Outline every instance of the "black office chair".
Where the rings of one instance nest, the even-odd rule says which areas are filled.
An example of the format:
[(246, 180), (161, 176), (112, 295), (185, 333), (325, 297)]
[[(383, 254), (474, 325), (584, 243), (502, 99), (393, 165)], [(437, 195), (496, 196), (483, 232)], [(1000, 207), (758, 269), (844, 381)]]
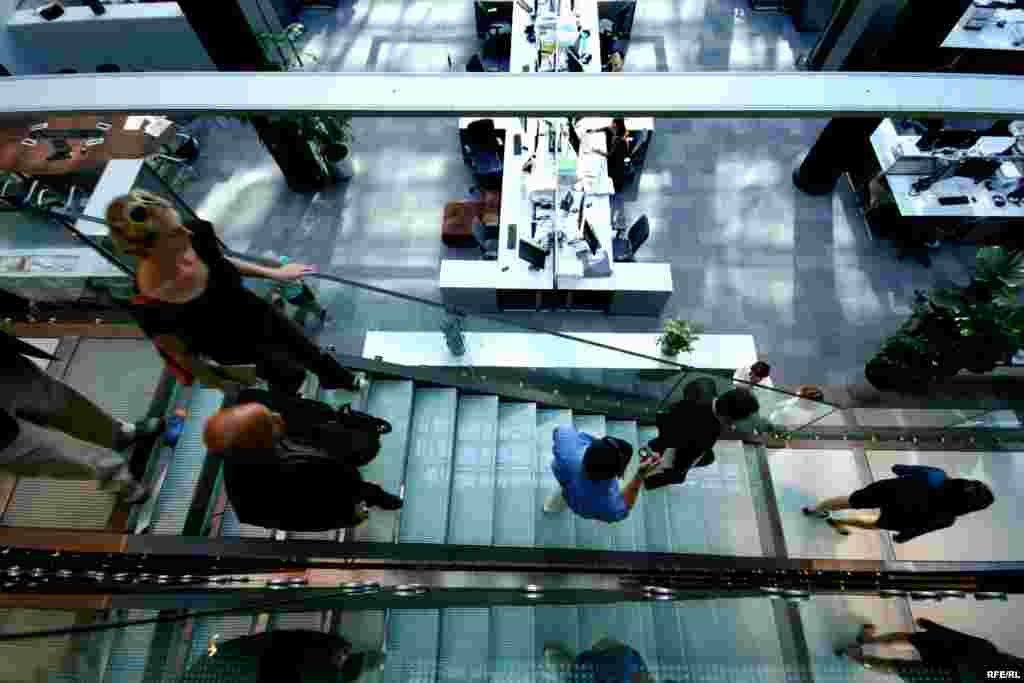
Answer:
[(499, 135), (492, 119), (482, 119), (470, 123), (465, 130), (463, 136), (463, 147), (464, 161), (479, 179), (490, 177), (500, 178), (503, 170), (503, 137)]
[(650, 233), (650, 226), (647, 216), (643, 215), (629, 228), (626, 239), (618, 236), (613, 239), (613, 257), (615, 262), (630, 262), (635, 260), (636, 253), (649, 237)]
[(482, 253), (484, 260), (497, 260), (499, 243), (499, 226), (495, 225), (486, 225), (475, 219), (472, 226), (472, 233)]

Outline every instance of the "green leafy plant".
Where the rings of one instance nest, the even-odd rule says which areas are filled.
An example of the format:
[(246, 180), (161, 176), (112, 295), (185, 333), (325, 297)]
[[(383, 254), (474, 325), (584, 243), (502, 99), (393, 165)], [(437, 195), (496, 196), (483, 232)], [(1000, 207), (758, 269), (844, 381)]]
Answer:
[(256, 38), (264, 52), (267, 61), (273, 63), (282, 71), (287, 71), (304, 68), (307, 61), (314, 64), (319, 63), (319, 58), (317, 54), (308, 50), (299, 50), (294, 42), (306, 31), (304, 25), (300, 23), (292, 23), (281, 32), (265, 32), (256, 34)]
[(962, 369), (977, 373), (988, 372), (1024, 345), (1024, 307), (1017, 305), (1017, 289), (1024, 284), (1024, 254), (999, 247), (986, 247), (978, 250), (974, 275), (968, 285), (936, 288), (929, 293), (917, 291), (911, 316), (896, 333), (885, 340), (880, 351), (865, 367), (865, 377), (877, 389), (923, 394), (933, 382), (956, 375)]
[(663, 354), (669, 356), (675, 356), (682, 352), (689, 352), (693, 350), (693, 345), (704, 330), (701, 324), (679, 319), (670, 319), (665, 322), (662, 335), (657, 340)]

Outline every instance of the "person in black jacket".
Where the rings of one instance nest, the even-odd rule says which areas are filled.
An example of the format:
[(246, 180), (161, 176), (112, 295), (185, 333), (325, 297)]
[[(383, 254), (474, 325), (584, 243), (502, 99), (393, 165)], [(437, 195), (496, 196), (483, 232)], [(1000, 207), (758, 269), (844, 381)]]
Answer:
[(0, 436), (0, 470), (17, 476), (68, 479), (95, 479), (119, 493), (130, 503), (140, 503), (148, 497), (149, 490), (131, 474), (127, 459), (117, 452), (130, 448), (139, 436), (156, 434), (163, 426), (160, 419), (146, 420), (133, 425), (120, 421), (70, 386), (41, 370), (30, 358), (58, 360), (51, 355), (0, 331)]
[(280, 630), (276, 629), (219, 643), (213, 642), (206, 656), (199, 657), (182, 677), (179, 683), (210, 683), (214, 681), (248, 681), (254, 683), (345, 683), (358, 680), (362, 673), (380, 667), (384, 653), (365, 652), (353, 653), (353, 645), (345, 638), (312, 630)]
[(240, 522), (283, 531), (324, 531), (356, 526), (368, 518), (369, 506), (394, 511), (403, 505), (400, 497), (385, 492), (379, 485), (363, 481), (358, 469), (366, 460), (350, 459), (350, 450), (343, 439), (332, 437), (337, 431), (331, 424), (307, 419), (293, 427), (296, 411), (275, 412), (262, 403), (244, 402), (236, 406), (221, 410), (209, 419), (205, 428), (204, 439), (209, 450), (223, 458), (225, 491)]
[[(736, 421), (744, 419), (757, 412), (759, 408), (758, 401), (748, 389), (734, 388), (716, 397), (712, 380), (703, 383), (698, 381), (687, 387), (683, 400), (673, 405), (667, 413), (659, 414), (656, 419), (659, 435), (648, 443), (649, 449), (657, 453), (663, 453), (670, 448), (676, 449), (674, 459), (668, 468), (647, 478), (645, 482), (646, 489), (653, 490), (666, 485), (684, 482), (690, 468), (707, 466), (713, 463), (715, 458), (712, 448), (720, 436), (724, 427), (731, 427)], [(712, 385), (705, 391), (703, 384)], [(690, 387), (696, 387), (697, 391), (692, 391)]]
[(266, 380), (275, 391), (295, 395), (304, 381), (307, 369), (318, 375), (322, 388), (361, 389), (365, 380), (346, 369), (302, 333), (298, 326), (265, 300), (243, 286), (242, 276), (266, 278), (287, 282), (297, 281), (316, 269), (296, 262), (270, 269), (225, 256), (211, 223), (199, 220), (183, 224), (173, 204), (165, 198), (142, 190), (114, 199), (106, 213), (115, 247), (139, 259), (135, 283), (137, 291), (130, 310), (182, 384), (189, 385), (196, 379), (213, 386), (223, 386), (222, 377), (207, 358), (222, 366), (254, 365), (257, 376)]
[[(953, 526), (958, 516), (988, 508), (994, 501), (994, 495), (987, 485), (979, 481), (948, 477), (944, 471), (938, 468), (918, 465), (894, 465), (892, 470), (897, 477), (878, 481), (845, 497), (835, 497), (821, 501), (816, 506), (803, 508), (804, 514), (826, 520), (840, 535), (849, 535), (848, 527), (868, 529), (884, 529), (897, 532), (893, 537), (894, 543), (904, 543), (925, 533)], [(846, 518), (839, 520), (831, 517), (829, 513), (848, 509), (879, 509), (880, 513), (864, 519)]]

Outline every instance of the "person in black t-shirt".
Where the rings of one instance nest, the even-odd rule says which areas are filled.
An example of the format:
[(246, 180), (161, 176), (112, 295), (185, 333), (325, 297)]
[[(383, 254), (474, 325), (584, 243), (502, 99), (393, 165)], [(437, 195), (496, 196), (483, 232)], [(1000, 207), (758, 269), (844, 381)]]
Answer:
[(322, 388), (362, 389), (364, 379), (345, 369), (301, 332), (297, 325), (242, 284), (243, 275), (292, 282), (316, 270), (297, 262), (270, 269), (225, 256), (211, 224), (202, 220), (183, 223), (170, 200), (144, 191), (134, 191), (113, 201), (106, 212), (114, 244), (127, 254), (139, 258), (135, 284), (138, 294), (132, 301), (132, 312), (180, 382), (189, 386), (195, 378), (215, 386), (224, 386), (224, 377), (205, 360), (210, 359), (223, 366), (255, 365), (256, 374), (270, 384), (273, 390), (295, 395), (304, 380), (306, 369), (318, 375)]
[(356, 526), (367, 519), (369, 506), (394, 511), (402, 506), (401, 498), (388, 493), (378, 485), (363, 480), (358, 470), (365, 462), (347, 460), (346, 444), (339, 439), (332, 439), (329, 429), (319, 430), (320, 438), (309, 438), (315, 431), (303, 428), (298, 435), (285, 417), (262, 404), (250, 402), (222, 410), (210, 418), (205, 428), (204, 439), (209, 451), (223, 457), (225, 489), (232, 506), (240, 521), (262, 527), (287, 531), (323, 531)]
[[(650, 490), (664, 486), (683, 482), (690, 468), (707, 466), (713, 463), (715, 458), (712, 448), (722, 433), (722, 429), (757, 412), (759, 408), (757, 400), (750, 391), (742, 388), (734, 388), (715, 398), (712, 394), (702, 397), (693, 395), (673, 405), (668, 412), (657, 415), (658, 437), (650, 441), (648, 448), (660, 454), (673, 447), (676, 452), (671, 465), (665, 470), (648, 477), (645, 482), (646, 488)], [(699, 382), (693, 384), (700, 390)]]

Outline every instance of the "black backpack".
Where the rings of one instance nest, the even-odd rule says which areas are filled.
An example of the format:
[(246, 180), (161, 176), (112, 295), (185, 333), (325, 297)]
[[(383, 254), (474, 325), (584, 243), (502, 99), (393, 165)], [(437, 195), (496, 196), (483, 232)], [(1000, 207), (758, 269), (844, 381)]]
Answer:
[[(315, 448), (331, 459), (358, 466), (362, 466), (372, 461), (379, 453), (381, 436), (391, 432), (392, 427), (388, 421), (353, 409), (348, 405), (335, 410), (323, 403), (307, 399), (281, 395), (258, 389), (248, 389), (238, 395), (238, 403), (259, 403), (282, 415), (287, 426), (286, 439)], [(311, 453), (302, 457), (315, 458), (319, 457)]]

